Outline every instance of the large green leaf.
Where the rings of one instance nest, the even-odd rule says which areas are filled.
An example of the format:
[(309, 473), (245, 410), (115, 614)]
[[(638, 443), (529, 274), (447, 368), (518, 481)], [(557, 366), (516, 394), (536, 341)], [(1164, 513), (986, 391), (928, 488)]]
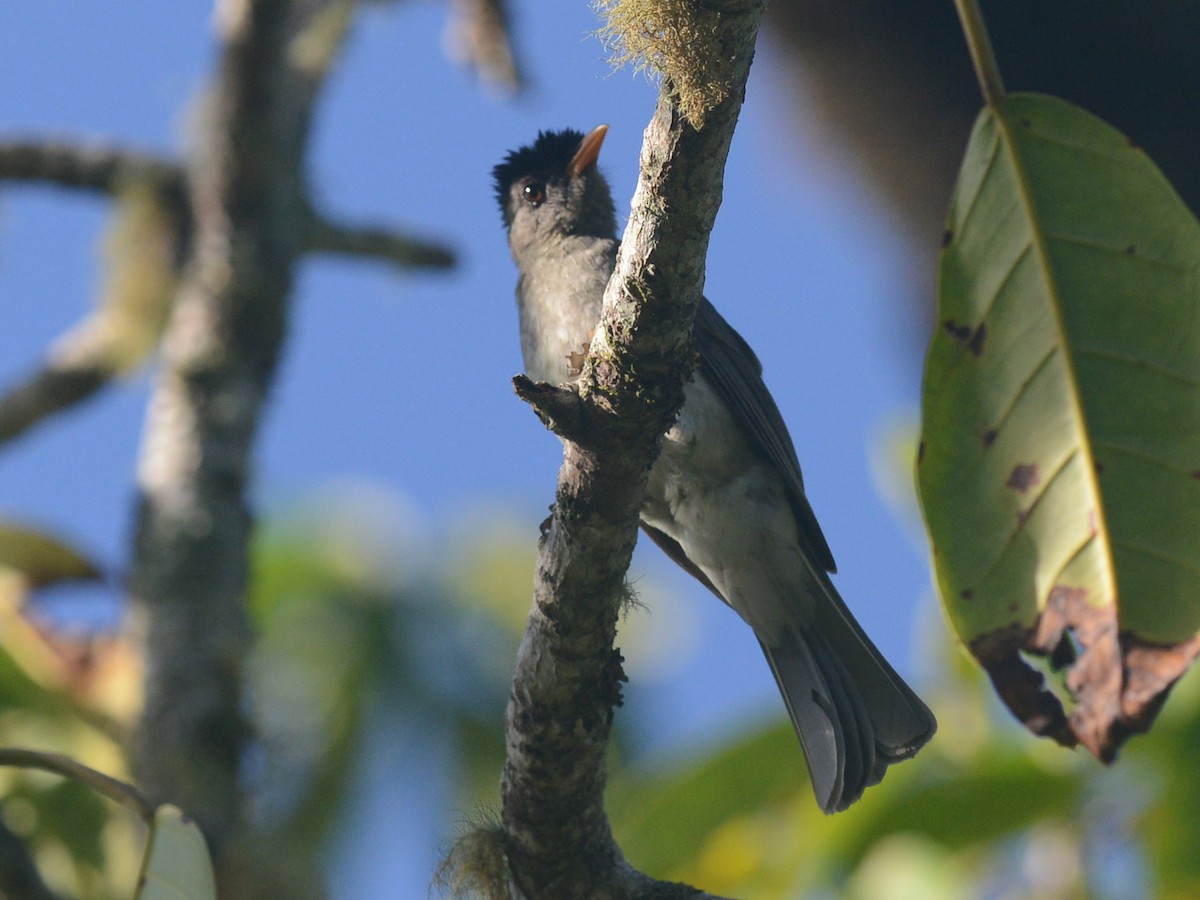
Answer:
[[(1081, 109), (1049, 96), (1013, 95), (979, 115), (952, 201), (939, 274), (938, 315), (926, 369), (918, 479), (940, 591), (949, 618), (1011, 707), (1032, 729), (1070, 744), (1080, 739), (1101, 758), (1109, 759), (1129, 730), (1145, 730), (1164, 694), (1195, 656), (1200, 628), (1200, 226), (1152, 162), (1124, 136)], [(1022, 651), (1051, 655), (1058, 664), (1073, 660), (1068, 629), (1085, 652), (1066, 680), (1077, 700), (1070, 721), (1019, 656)]]

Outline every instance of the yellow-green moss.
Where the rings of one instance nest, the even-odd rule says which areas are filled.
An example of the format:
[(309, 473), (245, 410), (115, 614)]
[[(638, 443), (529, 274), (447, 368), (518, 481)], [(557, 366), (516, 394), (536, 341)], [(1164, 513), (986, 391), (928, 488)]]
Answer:
[(610, 51), (613, 64), (617, 66), (632, 63), (638, 71), (646, 70), (661, 76), (675, 93), (680, 112), (695, 128), (701, 128), (709, 112), (729, 95), (736, 58), (728, 50), (729, 14), (710, 5), (691, 0), (596, 0), (596, 10), (607, 20), (599, 33)]

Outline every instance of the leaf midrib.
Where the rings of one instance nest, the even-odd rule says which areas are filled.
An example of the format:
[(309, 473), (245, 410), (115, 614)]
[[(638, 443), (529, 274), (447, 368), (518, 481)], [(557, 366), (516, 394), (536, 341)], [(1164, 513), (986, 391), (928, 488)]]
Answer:
[[(1082, 457), (1083, 474), (1095, 505), (1095, 532), (1089, 541), (1098, 541), (1104, 562), (1104, 576), (1110, 595), (1104, 602), (1116, 601), (1115, 571), (1107, 525), (1107, 513), (1096, 474), (1096, 468), (1073, 355), (1062, 311), (1062, 294), (1050, 262), (1046, 234), (1041, 225), (1030, 179), (1020, 154), (1016, 128), (1010, 119), (1006, 103), (992, 108), (992, 114), (1003, 137), (1001, 152), (1007, 156), (1013, 171), (1018, 197), (1031, 235), (1030, 242), (1037, 259), (1039, 275), (1050, 303), (1059, 343), (1063, 351), (1063, 362), (1070, 400), (1079, 435), (1078, 450)], [(1035, 138), (1044, 137), (1034, 133), (1032, 122), (1028, 129)], [(1039, 608), (1044, 607), (1045, 598), (1038, 597)], [(1025, 527), (1023, 522), (1017, 530)]]

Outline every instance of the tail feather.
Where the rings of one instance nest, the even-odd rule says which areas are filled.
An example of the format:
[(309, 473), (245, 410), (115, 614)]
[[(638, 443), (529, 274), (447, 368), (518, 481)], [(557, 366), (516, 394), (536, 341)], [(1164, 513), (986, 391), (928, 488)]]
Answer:
[(864, 788), (878, 781), (870, 780), (876, 768), (876, 744), (873, 727), (864, 704), (857, 696), (855, 683), (838, 655), (820, 633), (816, 631), (807, 638), (819, 666), (826, 676), (845, 736), (846, 756), (842, 808), (857, 800)]
[(809, 770), (813, 789), (819, 804), (827, 812), (832, 812), (843, 795), (845, 784), (845, 735), (841, 723), (842, 716), (834, 705), (833, 693), (804, 639), (789, 633), (783, 643), (773, 647), (761, 645), (779, 687), (792, 722), (799, 738)]
[(879, 653), (834, 594), (835, 601), (810, 629), (788, 631), (780, 642), (763, 648), (803, 747), (817, 801), (827, 814), (845, 809), (860, 798), (865, 789), (881, 780), (888, 766), (914, 755), (933, 735), (937, 724), (931, 712)]

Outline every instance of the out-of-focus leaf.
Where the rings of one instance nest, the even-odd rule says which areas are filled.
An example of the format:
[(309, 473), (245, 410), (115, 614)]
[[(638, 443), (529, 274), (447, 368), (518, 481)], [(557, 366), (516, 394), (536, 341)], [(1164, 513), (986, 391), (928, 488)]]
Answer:
[(0, 585), (0, 708), (22, 708), (52, 718), (82, 719), (112, 734), (123, 724), (130, 724), (141, 703), (141, 656), (127, 635), (93, 634), (79, 632), (61, 633), (52, 626), (32, 619), (22, 604), (23, 593), (6, 593)]
[(690, 766), (662, 776), (630, 772), (613, 779), (609, 789), (607, 804), (619, 844), (626, 849), (631, 861), (643, 871), (663, 873), (677, 870), (717, 826), (740, 813), (757, 810), (767, 804), (784, 802), (798, 791), (808, 791), (803, 759), (791, 727), (783, 724), (767, 729)]
[(77, 580), (98, 580), (101, 576), (101, 569), (84, 554), (60, 539), (39, 531), (9, 522), (0, 522), (0, 568), (8, 568), (20, 573), (30, 587), (38, 588), (64, 581)]
[[(842, 832), (830, 842), (839, 845), (838, 854), (849, 866), (857, 865), (871, 845), (894, 833), (917, 833), (956, 851), (975, 844), (997, 841), (1028, 825), (1048, 818), (1068, 821), (1078, 813), (1081, 801), (1081, 781), (1071, 767), (1048, 771), (1019, 753), (992, 753), (984, 751), (966, 766), (954, 766), (932, 753), (921, 778), (898, 779), (874, 789), (860, 808), (852, 808), (831, 824), (834, 829)], [(920, 762), (908, 765), (921, 768)]]
[[(952, 624), (990, 674), (1006, 704), (1031, 728), (1069, 745), (1078, 740), (1106, 761), (1130, 732), (1147, 729), (1161, 699), (1200, 647), (1200, 370), (1200, 225), (1147, 156), (1112, 128), (1079, 108), (1052, 97), (1015, 94), (977, 119), (951, 206), (939, 277), (938, 328), (931, 342), (924, 385), (922, 442), (917, 474), (942, 598)], [(1020, 656), (1021, 651), (1051, 656), (1058, 666), (1073, 662), (1068, 628), (1084, 651), (1068, 680), (1076, 701), (1070, 718)]]
[(978, 895), (978, 872), (935, 842), (912, 835), (899, 833), (878, 842), (850, 880), (846, 895), (855, 900), (961, 900)]
[(177, 807), (167, 804), (156, 810), (149, 837), (135, 900), (216, 900), (217, 895), (212, 865), (204, 838), (197, 826), (185, 817)]
[[(428, 554), (413, 552), (413, 538), (385, 493), (359, 486), (351, 494), (304, 505), (261, 531), (253, 556), (256, 574), (252, 603), (262, 636), (251, 669), (268, 765), (261, 806), (274, 838), (291, 853), (317, 854), (345, 798), (366, 735), (381, 704), (433, 718), (461, 737), (485, 733), (497, 739), (502, 753), (502, 711), (513, 650), (493, 677), (489, 661), (517, 639), (501, 633), (493, 621), (446, 590), (447, 579), (428, 563)], [(495, 741), (463, 750), (463, 758), (488, 773), (493, 797), (500, 763)]]
[(522, 529), (515, 522), (505, 521), (475, 527), (458, 541), (446, 570), (450, 587), (456, 593), (472, 601), (518, 635), (523, 633), (532, 598), (533, 577), (537, 556), (536, 535), (522, 533)]

